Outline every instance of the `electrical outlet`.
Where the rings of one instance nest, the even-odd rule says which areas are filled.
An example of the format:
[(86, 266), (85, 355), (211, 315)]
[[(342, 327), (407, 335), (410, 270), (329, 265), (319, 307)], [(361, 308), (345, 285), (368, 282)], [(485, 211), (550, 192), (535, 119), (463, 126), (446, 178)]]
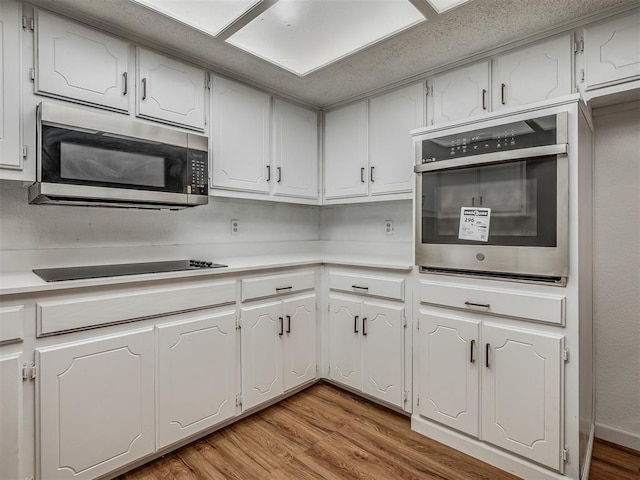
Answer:
[(236, 219), (232, 219), (231, 222), (231, 233), (232, 235), (236, 235), (239, 234), (239, 220)]
[(393, 225), (393, 221), (389, 220), (385, 220), (384, 223), (385, 234), (388, 235), (392, 235), (394, 231)]

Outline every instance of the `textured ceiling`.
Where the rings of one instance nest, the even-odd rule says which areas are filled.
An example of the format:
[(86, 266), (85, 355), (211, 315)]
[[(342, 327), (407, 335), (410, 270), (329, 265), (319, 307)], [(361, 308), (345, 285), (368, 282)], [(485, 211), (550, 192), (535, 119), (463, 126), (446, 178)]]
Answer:
[(190, 28), (127, 0), (31, 0), (33, 4), (50, 9), (145, 43), (158, 45), (166, 51), (192, 59), (209, 66), (214, 70), (308, 104), (318, 106), (331, 105), (397, 83), (443, 66), (509, 43), (610, 11), (616, 11), (627, 6), (640, 4), (637, 0), (476, 0), (443, 16), (426, 22), (309, 75), (301, 78), (219, 40)]

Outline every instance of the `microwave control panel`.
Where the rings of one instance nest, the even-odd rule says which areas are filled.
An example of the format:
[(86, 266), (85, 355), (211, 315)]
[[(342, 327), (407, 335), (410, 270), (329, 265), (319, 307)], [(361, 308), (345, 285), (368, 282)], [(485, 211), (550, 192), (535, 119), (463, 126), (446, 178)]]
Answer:
[(199, 195), (208, 195), (208, 159), (207, 152), (198, 150), (189, 149), (187, 158), (188, 158), (187, 186), (187, 193)]

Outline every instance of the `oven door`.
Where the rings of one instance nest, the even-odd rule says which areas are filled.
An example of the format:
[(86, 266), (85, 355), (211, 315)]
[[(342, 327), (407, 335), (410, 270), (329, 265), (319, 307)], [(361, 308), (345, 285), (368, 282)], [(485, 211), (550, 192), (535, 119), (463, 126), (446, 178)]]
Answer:
[(417, 178), (416, 217), (416, 264), (428, 268), (463, 272), (479, 272), (518, 277), (551, 277), (556, 280), (568, 276), (568, 160), (566, 143), (423, 164), (416, 167)]

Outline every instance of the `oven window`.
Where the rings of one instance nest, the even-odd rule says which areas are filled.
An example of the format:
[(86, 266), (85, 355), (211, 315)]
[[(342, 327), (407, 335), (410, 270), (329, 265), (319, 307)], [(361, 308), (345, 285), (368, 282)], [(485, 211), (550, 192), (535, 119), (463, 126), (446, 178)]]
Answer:
[(422, 244), (478, 244), (477, 240), (467, 240), (460, 232), (461, 212), (463, 207), (483, 209), (491, 209), (487, 240), (481, 242), (486, 245), (547, 247), (556, 247), (557, 240), (557, 155), (544, 157), (537, 157), (504, 163), (462, 167), (457, 169), (422, 172)]

